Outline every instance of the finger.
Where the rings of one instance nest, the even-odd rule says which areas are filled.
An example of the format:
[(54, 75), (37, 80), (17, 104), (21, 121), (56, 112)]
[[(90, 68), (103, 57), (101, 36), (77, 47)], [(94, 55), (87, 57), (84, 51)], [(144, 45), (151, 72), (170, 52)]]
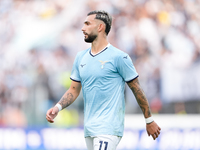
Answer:
[(48, 115), (46, 115), (46, 118), (48, 118), (48, 120), (54, 121), (53, 120), (52, 116)]
[(157, 132), (154, 134), (156, 137), (157, 138), (159, 134)]
[(158, 130), (157, 133), (160, 134), (160, 130)]
[(52, 110), (51, 109), (47, 111), (46, 116), (51, 117), (50, 115)]
[(154, 140), (156, 139), (156, 138), (155, 134), (153, 134), (151, 135)]
[(51, 123), (55, 122), (54, 121), (53, 119), (47, 116), (46, 117), (47, 121)]
[(53, 123), (55, 122), (53, 120), (49, 120), (47, 119), (48, 122)]
[(161, 130), (161, 129), (158, 125), (158, 129)]
[(51, 119), (47, 116), (46, 117), (47, 121), (49, 121), (50, 123)]

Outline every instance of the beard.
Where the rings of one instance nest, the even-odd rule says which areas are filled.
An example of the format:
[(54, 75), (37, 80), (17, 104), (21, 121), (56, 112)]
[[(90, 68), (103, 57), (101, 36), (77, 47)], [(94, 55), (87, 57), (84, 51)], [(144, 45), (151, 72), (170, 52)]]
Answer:
[(91, 43), (96, 39), (97, 35), (95, 35), (89, 34), (91, 35), (87, 34), (88, 37), (84, 39), (86, 41), (84, 42)]

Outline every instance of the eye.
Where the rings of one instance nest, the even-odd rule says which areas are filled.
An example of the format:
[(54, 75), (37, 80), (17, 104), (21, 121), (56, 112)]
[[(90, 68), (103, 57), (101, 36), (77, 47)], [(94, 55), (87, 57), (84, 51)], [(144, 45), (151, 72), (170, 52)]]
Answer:
[(87, 21), (84, 22), (85, 25), (89, 25), (90, 23)]

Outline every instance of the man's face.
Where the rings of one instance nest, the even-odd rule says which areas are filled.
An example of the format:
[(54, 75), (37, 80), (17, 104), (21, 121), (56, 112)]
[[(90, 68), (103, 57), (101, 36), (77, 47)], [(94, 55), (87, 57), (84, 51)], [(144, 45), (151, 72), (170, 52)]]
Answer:
[(86, 20), (84, 22), (84, 26), (82, 28), (83, 34), (85, 35), (84, 38), (85, 42), (91, 43), (97, 38), (98, 34), (98, 29), (97, 31), (98, 27), (98, 21), (96, 18), (95, 20), (96, 14), (92, 15), (87, 16)]

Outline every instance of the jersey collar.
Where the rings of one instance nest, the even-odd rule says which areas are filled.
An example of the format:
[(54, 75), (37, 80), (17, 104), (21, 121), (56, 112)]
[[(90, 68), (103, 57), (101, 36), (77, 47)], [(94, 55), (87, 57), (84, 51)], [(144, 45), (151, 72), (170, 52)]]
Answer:
[(90, 54), (90, 55), (94, 57), (98, 55), (107, 49), (110, 45), (110, 43), (108, 43), (108, 45), (102, 50), (96, 54), (94, 55), (93, 53), (92, 55), (91, 48), (89, 52)]

